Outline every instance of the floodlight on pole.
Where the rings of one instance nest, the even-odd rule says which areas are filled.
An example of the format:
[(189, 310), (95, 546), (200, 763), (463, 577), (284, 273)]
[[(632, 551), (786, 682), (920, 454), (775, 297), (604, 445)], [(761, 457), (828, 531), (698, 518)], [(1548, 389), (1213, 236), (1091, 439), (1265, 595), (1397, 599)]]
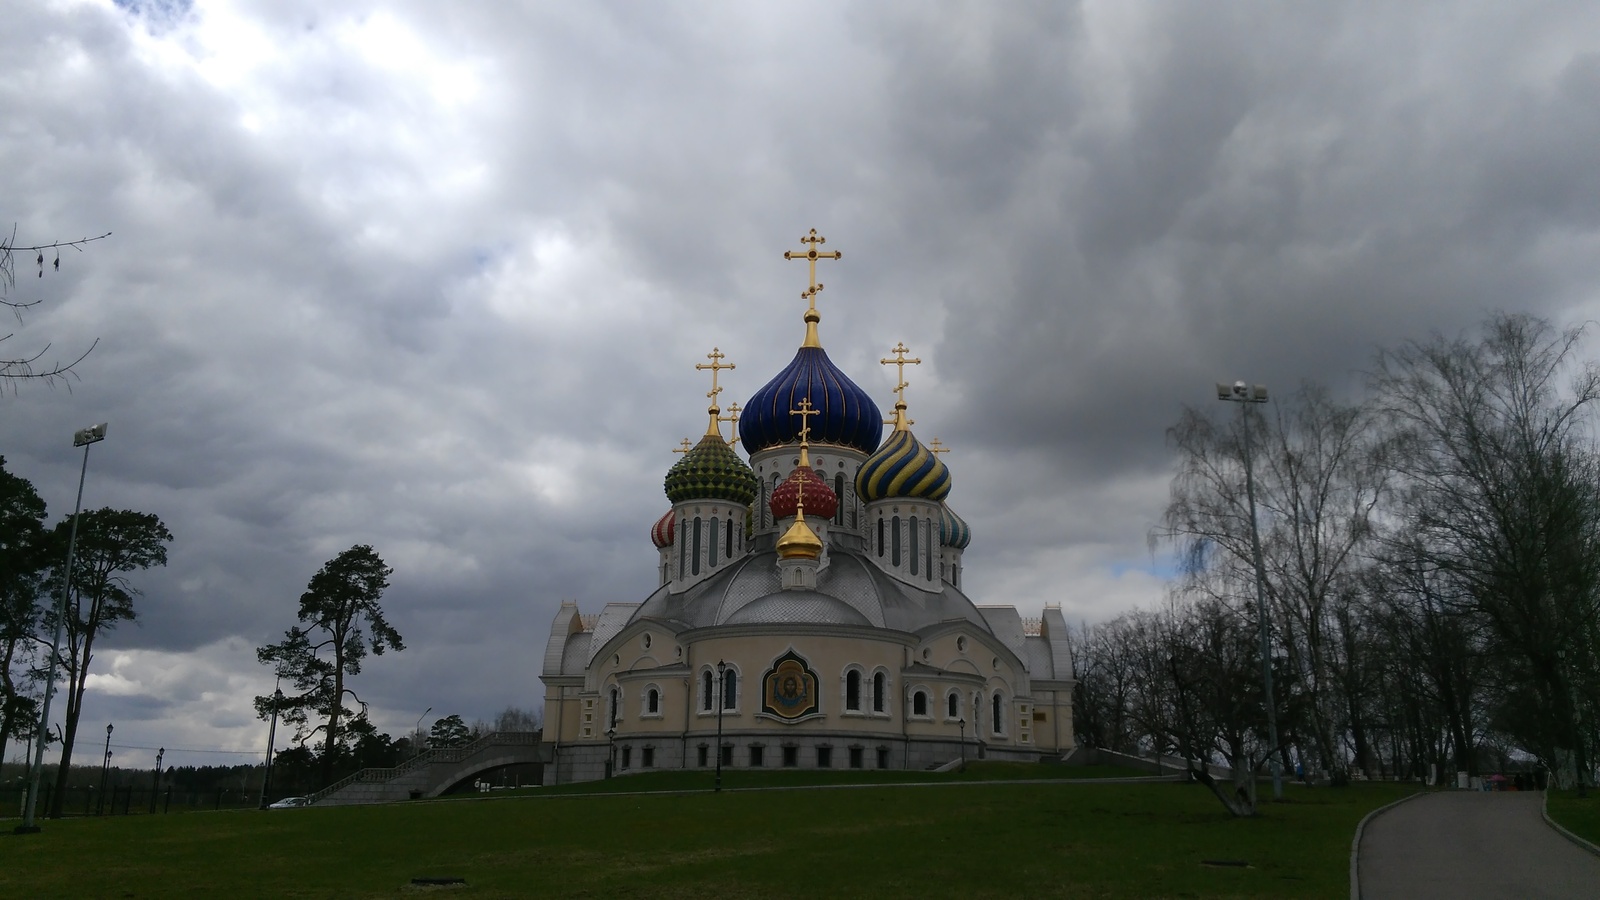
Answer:
[(1259, 534), (1253, 479), (1252, 444), (1248, 405), (1268, 403), (1268, 391), (1265, 385), (1248, 385), (1240, 380), (1231, 385), (1216, 383), (1219, 400), (1240, 403), (1247, 496), (1249, 511), (1251, 544), (1255, 576), (1264, 705), (1268, 727), (1269, 754), (1268, 761), (1272, 777), (1274, 800), (1282, 800), (1282, 784), (1272, 675), (1268, 620), (1265, 598), (1265, 573)]
[(70, 532), (67, 560), (62, 576), (62, 585), (56, 601), (54, 632), (50, 648), (49, 661), (36, 737), (36, 748), (29, 778), (28, 793), (24, 806), (23, 823), (14, 829), (17, 834), (35, 833), (40, 830), (35, 821), (35, 817), (44, 752), (49, 733), (48, 726), (66, 604), (71, 584), (71, 575), (90, 445), (105, 439), (108, 424), (101, 423), (75, 432), (73, 447), (84, 447), (77, 497)]

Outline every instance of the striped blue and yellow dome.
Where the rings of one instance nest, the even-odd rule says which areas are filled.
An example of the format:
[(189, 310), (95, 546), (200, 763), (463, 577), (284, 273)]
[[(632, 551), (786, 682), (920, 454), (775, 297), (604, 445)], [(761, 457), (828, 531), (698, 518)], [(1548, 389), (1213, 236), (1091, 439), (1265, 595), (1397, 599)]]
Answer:
[(940, 539), (941, 545), (960, 550), (966, 549), (970, 545), (971, 537), (970, 528), (966, 522), (946, 505), (942, 505), (942, 517), (940, 529)]
[(810, 417), (809, 441), (812, 445), (825, 444), (844, 446), (869, 454), (878, 447), (883, 434), (883, 415), (871, 397), (834, 365), (820, 346), (802, 346), (791, 363), (750, 398), (739, 421), (739, 433), (746, 452), (753, 454), (769, 448), (799, 443), (803, 417), (792, 412), (807, 398), (817, 413)]
[(931, 450), (915, 438), (908, 428), (897, 427), (881, 447), (866, 460), (857, 473), (856, 482), (857, 493), (866, 503), (893, 498), (913, 498), (940, 502), (951, 490), (951, 477), (948, 469)]

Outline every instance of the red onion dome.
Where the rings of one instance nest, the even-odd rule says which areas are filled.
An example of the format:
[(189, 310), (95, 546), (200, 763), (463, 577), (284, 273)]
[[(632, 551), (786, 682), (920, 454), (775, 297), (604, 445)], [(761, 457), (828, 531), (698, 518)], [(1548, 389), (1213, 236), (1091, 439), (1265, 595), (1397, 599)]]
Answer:
[(801, 495), (800, 484), (804, 485), (803, 495), (805, 510), (808, 515), (827, 520), (834, 516), (838, 508), (838, 499), (833, 489), (807, 465), (801, 464), (785, 480), (774, 489), (769, 505), (776, 521), (794, 516), (797, 510), (797, 502)]
[(654, 523), (651, 532), (651, 538), (656, 547), (664, 549), (674, 544), (675, 520), (674, 510), (670, 510)]

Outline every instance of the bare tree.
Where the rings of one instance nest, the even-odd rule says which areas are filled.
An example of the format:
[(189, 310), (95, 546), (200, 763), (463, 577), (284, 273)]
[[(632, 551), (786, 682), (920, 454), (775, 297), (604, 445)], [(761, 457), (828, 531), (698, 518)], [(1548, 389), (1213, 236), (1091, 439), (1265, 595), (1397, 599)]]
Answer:
[[(111, 233), (69, 241), (57, 241), (44, 244), (21, 246), (16, 244), (16, 230), (14, 226), (10, 234), (0, 238), (0, 307), (8, 308), (20, 324), (25, 310), (38, 305), (39, 301), (16, 301), (10, 295), (16, 284), (16, 259), (19, 254), (25, 259), (32, 255), (38, 277), (42, 278), (46, 270), (45, 252), (53, 253), (49, 268), (54, 271), (60, 270), (60, 250), (65, 249), (81, 251), (85, 245), (109, 237)], [(17, 356), (0, 356), (0, 391), (9, 386), (13, 388), (20, 379), (40, 379), (50, 381), (65, 376), (95, 348), (97, 340), (71, 362), (46, 364), (41, 361), (49, 351), (49, 343), (35, 351)], [(12, 338), (13, 333), (0, 334), (0, 344)]]

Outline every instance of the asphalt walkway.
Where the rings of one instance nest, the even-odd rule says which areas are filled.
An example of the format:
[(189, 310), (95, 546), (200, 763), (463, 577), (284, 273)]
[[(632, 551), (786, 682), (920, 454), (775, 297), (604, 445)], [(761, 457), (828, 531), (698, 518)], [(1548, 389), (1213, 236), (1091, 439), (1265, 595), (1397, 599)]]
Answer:
[(1461, 791), (1436, 793), (1405, 802), (1373, 818), (1364, 829), (1357, 855), (1362, 900), (1450, 898), (1454, 900), (1499, 900), (1555, 900), (1600, 898), (1600, 858), (1576, 846), (1546, 824), (1541, 815), (1542, 794), (1535, 792), (1490, 793)]

